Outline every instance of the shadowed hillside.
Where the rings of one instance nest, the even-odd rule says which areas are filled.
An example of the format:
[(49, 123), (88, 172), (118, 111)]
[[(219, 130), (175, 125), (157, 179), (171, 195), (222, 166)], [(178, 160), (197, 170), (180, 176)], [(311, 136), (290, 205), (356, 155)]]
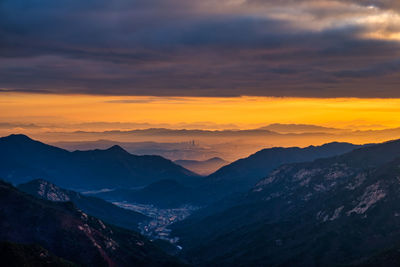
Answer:
[(113, 146), (105, 150), (97, 150), (69, 152), (65, 150), (35, 141), (24, 135), (11, 135), (7, 137), (0, 138), (0, 159), (3, 164), (0, 167), (0, 175), (8, 181), (17, 184), (39, 178), (44, 179), (66, 188), (87, 189), (96, 189), (122, 187), (131, 187), (147, 185), (156, 181), (167, 179), (173, 179), (185, 184), (197, 183), (198, 179), (197, 175), (170, 161), (159, 156), (138, 156), (130, 154), (118, 146)]

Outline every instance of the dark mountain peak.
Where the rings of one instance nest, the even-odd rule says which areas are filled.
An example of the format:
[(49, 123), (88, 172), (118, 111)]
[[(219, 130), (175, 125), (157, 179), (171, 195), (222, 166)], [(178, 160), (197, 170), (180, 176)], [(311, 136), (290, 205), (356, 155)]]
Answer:
[(11, 142), (35, 142), (35, 141), (26, 135), (22, 134), (11, 134), (11, 135), (3, 137), (0, 138), (1, 140)]
[[(329, 142), (331, 143), (327, 143), (320, 145), (312, 145), (305, 147), (278, 147), (266, 148), (259, 151), (253, 154), (248, 157), (249, 158), (257, 156), (265, 156), (262, 154), (270, 154), (274, 156), (276, 155), (276, 152), (287, 153), (292, 153), (295, 151), (302, 153), (301, 152), (320, 150), (320, 151), (327, 150), (331, 151), (334, 154), (341, 154), (345, 152), (340, 153), (340, 151), (344, 151), (346, 152), (351, 151), (355, 149), (363, 147), (364, 146), (358, 145), (357, 145), (345, 142)], [(338, 153), (335, 152), (338, 151)]]
[(120, 146), (118, 145), (114, 145), (109, 148), (105, 150), (108, 151), (118, 153), (129, 153)]
[[(49, 145), (33, 139), (23, 134), (12, 134), (5, 137), (0, 137), (0, 146), (1, 144), (0, 151), (2, 148), (6, 152), (11, 152), (11, 151), (15, 154), (20, 154), (30, 157), (30, 153), (52, 152), (64, 154), (68, 152), (63, 149)], [(35, 156), (44, 156), (38, 154)], [(10, 158), (10, 155), (6, 156)]]
[[(326, 143), (320, 146), (321, 147), (336, 147), (334, 146), (338, 147), (341, 146), (339, 147), (349, 146), (353, 147), (357, 145), (351, 144), (353, 143), (343, 142), (339, 142), (335, 141), (335, 142)], [(319, 147), (317, 146), (309, 146), (312, 147)]]
[[(355, 149), (367, 146), (368, 145), (358, 145), (350, 143), (344, 142), (338, 142), (333, 142), (327, 143), (320, 145), (311, 145), (306, 147), (300, 148), (296, 147), (296, 149), (304, 151), (318, 151), (316, 150), (323, 151), (332, 151), (332, 152), (336, 151), (340, 151), (344, 150), (351, 151)], [(341, 154), (343, 153), (339, 153), (337, 154)]]
[(263, 153), (273, 152), (280, 151), (290, 150), (297, 149), (301, 149), (298, 147), (287, 147), (289, 148), (281, 147), (272, 147), (270, 148), (265, 148), (260, 150), (249, 156), (250, 157), (255, 155), (259, 155)]
[(18, 185), (18, 189), (25, 192), (37, 197), (53, 201), (58, 201), (62, 202), (71, 201), (72, 195), (77, 195), (77, 193), (59, 188), (59, 187), (43, 179), (36, 179), (29, 182)]
[(0, 174), (7, 180), (15, 184), (18, 184), (30, 181), (35, 178), (43, 178), (60, 186), (68, 188), (76, 188), (92, 190), (95, 189), (112, 188), (118, 186), (125, 187), (140, 186), (144, 186), (156, 181), (164, 179), (175, 179), (187, 183), (197, 182), (193, 179), (196, 175), (182, 167), (177, 165), (166, 159), (158, 156), (140, 156), (132, 155), (117, 144), (105, 150), (89, 150), (83, 151), (77, 150), (72, 152), (31, 139), (23, 135), (11, 135), (11, 136), (0, 138), (0, 163)]
[(23, 183), (17, 186), (19, 189), (24, 188), (28, 188), (36, 191), (36, 193), (39, 193), (41, 191), (61, 191), (63, 190), (54, 184), (44, 179), (40, 178), (29, 181), (30, 182), (24, 183)]
[(372, 144), (366, 145), (347, 153), (339, 156), (337, 160), (348, 163), (354, 167), (367, 168), (377, 166), (391, 161), (400, 156), (399, 152), (400, 150), (400, 140), (393, 140), (378, 144)]
[(348, 148), (353, 149), (361, 147), (357, 145), (345, 142), (329, 142), (331, 143), (327, 143), (320, 145), (312, 145), (305, 147), (277, 147), (265, 148), (257, 152), (252, 155), (249, 156), (258, 155), (265, 153), (270, 153), (270, 152), (274, 153), (278, 151), (284, 152), (289, 151), (300, 151), (320, 149), (336, 149), (334, 148), (340, 149), (344, 149)]

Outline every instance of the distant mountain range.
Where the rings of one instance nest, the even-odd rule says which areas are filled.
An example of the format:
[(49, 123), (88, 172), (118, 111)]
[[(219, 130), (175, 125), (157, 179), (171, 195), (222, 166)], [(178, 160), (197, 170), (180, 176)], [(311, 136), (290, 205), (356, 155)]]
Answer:
[(175, 225), (173, 233), (181, 238), (181, 244), (184, 248), (184, 255), (196, 265), (256, 266), (397, 266), (400, 262), (399, 244), (400, 236), (399, 226), (400, 222), (400, 140), (360, 148), (342, 155), (308, 162), (282, 165), (256, 184), (251, 190), (240, 196), (217, 203), (192, 215), (186, 220)]
[(264, 127), (261, 127), (258, 129), (271, 131), (283, 134), (294, 133), (337, 133), (349, 131), (348, 129), (342, 129), (325, 127), (316, 125), (302, 124), (284, 124), (274, 123), (276, 124), (271, 124)]
[[(24, 261), (22, 257), (38, 258), (37, 252), (39, 248), (15, 245), (12, 243), (31, 244), (37, 244), (56, 256), (83, 266), (168, 266), (179, 264), (176, 260), (166, 255), (154, 245), (139, 234), (131, 231), (109, 225), (75, 208), (71, 202), (54, 202), (36, 198), (18, 190), (10, 184), (0, 181), (0, 240), (12, 242), (4, 245), (6, 249), (13, 251), (17, 249), (15, 262)], [(66, 264), (61, 265), (62, 260), (52, 258), (58, 266), (66, 266)], [(8, 266), (4, 258), (1, 262)], [(42, 257), (48, 257), (45, 251)]]
[(187, 187), (175, 181), (167, 180), (157, 182), (142, 189), (119, 189), (108, 192), (102, 192), (94, 195), (110, 201), (124, 201), (151, 204), (164, 208), (168, 207), (176, 207), (187, 204), (199, 206), (206, 205), (235, 193), (246, 192), (260, 180), (282, 164), (314, 160), (320, 158), (342, 154), (362, 146), (345, 143), (331, 143), (321, 146), (312, 146), (304, 148), (292, 147), (294, 148), (278, 148), (264, 149), (246, 158), (234, 162), (221, 168), (214, 173), (204, 178), (195, 186)]
[(31, 195), (46, 200), (60, 202), (71, 202), (75, 204), (77, 208), (90, 215), (98, 218), (108, 223), (128, 229), (134, 230), (138, 231), (138, 223), (149, 220), (150, 218), (140, 213), (118, 207), (102, 199), (90, 196), (85, 196), (79, 193), (69, 190), (63, 189), (47, 181), (41, 179), (37, 179), (24, 184), (18, 185), (18, 189)]
[(109, 140), (97, 140), (95, 141), (75, 141), (53, 142), (52, 145), (72, 151), (79, 150), (83, 150), (106, 149), (114, 145), (120, 146), (131, 154), (140, 155), (158, 155), (171, 160), (187, 159), (188, 158), (198, 160), (204, 160), (213, 157), (221, 156), (221, 151), (217, 151), (215, 147), (208, 145), (200, 145), (192, 141), (194, 140), (183, 142), (150, 142), (146, 141), (142, 142), (120, 142)]
[[(33, 135), (39, 139), (69, 150), (87, 150), (96, 148), (101, 149), (107, 148), (112, 144), (117, 144), (134, 155), (159, 155), (172, 160), (206, 160), (213, 157), (220, 157), (230, 162), (246, 157), (262, 148), (281, 147), (304, 147), (310, 144), (319, 145), (331, 142), (346, 142), (358, 144), (377, 143), (400, 138), (400, 128), (384, 129), (379, 125), (368, 125), (358, 128), (348, 127), (343, 129), (304, 124), (281, 124), (277, 123), (253, 129), (243, 130), (238, 129), (216, 130), (203, 130), (156, 128), (130, 130), (98, 131), (52, 132), (45, 132)], [(189, 146), (191, 140), (196, 140), (196, 146)], [(368, 130), (368, 127), (378, 128), (374, 130)], [(78, 140), (87, 140), (83, 142)]]
[(222, 167), (228, 164), (228, 162), (218, 157), (214, 157), (207, 160), (202, 161), (194, 160), (179, 160), (173, 161), (177, 164), (183, 167), (201, 175), (208, 175), (216, 171)]
[(9, 181), (16, 184), (26, 182), (38, 178), (42, 178), (65, 188), (88, 189), (98, 189), (120, 187), (128, 187), (144, 186), (165, 179), (173, 179), (183, 184), (192, 184), (198, 182), (200, 177), (192, 172), (166, 159), (159, 156), (138, 156), (130, 154), (120, 147), (115, 145), (105, 150), (77, 151), (71, 152), (35, 141), (24, 135), (11, 135), (6, 137), (0, 138), (0, 176)]
[[(179, 142), (184, 138), (204, 140), (208, 140), (208, 143), (215, 143), (214, 138), (218, 138), (220, 143), (229, 142), (226, 140), (241, 138), (241, 140), (246, 141), (244, 138), (257, 137), (269, 138), (268, 142), (273, 141), (272, 145), (275, 146), (284, 139), (285, 144), (291, 140), (292, 146), (296, 144), (297, 140), (293, 138), (301, 139), (313, 137), (319, 142), (343, 141), (350, 142), (356, 142), (352, 140), (359, 140), (358, 142), (364, 143), (373, 141), (376, 142), (400, 137), (400, 128), (375, 129), (371, 130), (367, 126), (359, 129), (355, 129), (350, 127), (344, 129), (338, 128), (332, 128), (315, 125), (303, 124), (282, 124), (276, 123), (261, 127), (252, 129), (235, 129), (213, 130), (191, 129), (149, 128), (144, 129), (122, 130), (90, 131), (58, 132), (45, 132), (39, 135), (47, 140), (63, 140), (67, 141), (80, 140), (89, 140), (108, 139), (117, 140), (121, 142), (141, 142), (145, 141), (168, 142)], [(266, 140), (264, 139), (264, 145)]]
[[(122, 134), (144, 136), (152, 136), (150, 135), (159, 136), (167, 135), (176, 136), (185, 136), (189, 135), (196, 136), (204, 135), (211, 136), (229, 136), (250, 135), (267, 134), (271, 135), (288, 134), (297, 134), (302, 133), (306, 134), (317, 133), (360, 133), (377, 132), (375, 133), (392, 132), (396, 132), (400, 131), (400, 128), (389, 128), (378, 130), (373, 130), (369, 129), (365, 130), (357, 130), (350, 128), (333, 128), (309, 124), (284, 124), (276, 123), (274, 124), (270, 124), (266, 126), (250, 129), (222, 129), (214, 130), (192, 129), (187, 129), (183, 128), (179, 129), (163, 128), (150, 128), (126, 130), (116, 130), (94, 131), (58, 132), (58, 134), (70, 134), (77, 133), (90, 135), (91, 134), (99, 134), (97, 135), (106, 134), (113, 135)], [(57, 132), (53, 133), (57, 134)]]

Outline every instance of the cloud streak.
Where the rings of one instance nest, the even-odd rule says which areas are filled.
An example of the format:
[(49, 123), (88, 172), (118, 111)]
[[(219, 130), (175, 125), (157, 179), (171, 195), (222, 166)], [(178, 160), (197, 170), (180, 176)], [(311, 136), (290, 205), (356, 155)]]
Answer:
[(185, 96), (237, 96), (242, 95), (320, 97), (400, 97), (400, 93), (395, 84), (399, 82), (400, 30), (400, 5), (395, 1), (374, 1), (286, 0), (282, 1), (238, 0), (203, 1), (159, 0), (148, 1), (140, 0), (87, 1), (69, 0), (35, 2), (24, 0), (1, 0), (0, 5), (0, 91), (5, 91), (70, 94), (74, 93), (120, 95)]

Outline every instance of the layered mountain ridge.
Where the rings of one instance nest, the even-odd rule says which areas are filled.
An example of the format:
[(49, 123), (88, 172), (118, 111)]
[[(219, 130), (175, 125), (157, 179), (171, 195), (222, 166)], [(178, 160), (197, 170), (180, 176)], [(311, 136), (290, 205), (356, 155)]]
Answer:
[[(197, 265), (262, 265), (281, 266), (362, 265), (377, 261), (388, 251), (395, 255), (393, 247), (397, 245), (400, 234), (400, 198), (400, 141), (393, 141), (354, 150), (343, 155), (308, 162), (283, 165), (259, 182), (247, 193), (228, 202), (224, 202), (202, 210), (174, 226), (174, 233), (181, 238), (181, 244), (185, 249), (184, 254)], [(200, 225), (207, 225), (207, 229), (202, 229)], [(400, 262), (399, 256), (395, 262)]]
[(236, 161), (221, 168), (214, 173), (208, 176), (202, 184), (201, 189), (212, 199), (219, 199), (236, 192), (245, 192), (251, 188), (261, 179), (267, 175), (273, 170), (283, 164), (311, 161), (320, 158), (335, 156), (351, 151), (362, 146), (344, 143), (333, 142), (320, 146), (311, 146), (303, 148), (295, 147), (284, 148), (280, 147), (263, 149), (245, 158)]

